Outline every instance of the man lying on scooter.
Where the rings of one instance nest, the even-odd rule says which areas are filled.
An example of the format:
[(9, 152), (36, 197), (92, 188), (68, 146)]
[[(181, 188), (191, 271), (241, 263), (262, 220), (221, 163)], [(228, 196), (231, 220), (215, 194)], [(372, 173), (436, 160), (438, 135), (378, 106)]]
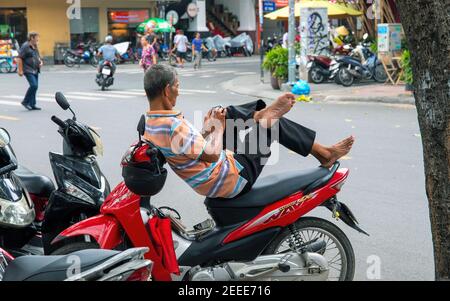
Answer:
[[(199, 132), (183, 116), (181, 112), (174, 110), (179, 94), (179, 81), (176, 71), (172, 67), (163, 65), (153, 65), (145, 74), (144, 84), (150, 107), (147, 115), (145, 139), (151, 142), (160, 150), (175, 173), (199, 194), (212, 198), (233, 198), (249, 191), (259, 176), (270, 154), (267, 149), (274, 140), (291, 150), (305, 157), (311, 154), (318, 159), (322, 166), (329, 168), (340, 158), (350, 152), (354, 142), (354, 136), (347, 138), (332, 146), (327, 147), (315, 142), (315, 132), (284, 117), (296, 103), (294, 95), (287, 93), (268, 106), (261, 100), (227, 108), (217, 107), (210, 110), (204, 120), (203, 132)], [(241, 141), (239, 121), (246, 126), (247, 135)]]
[(113, 41), (113, 37), (108, 35), (105, 39), (105, 45), (99, 48), (98, 55), (100, 59), (99, 64), (98, 73), (97, 77), (101, 76), (100, 75), (103, 64), (107, 61), (111, 62), (112, 67), (111, 65), (112, 72), (111, 76), (113, 76), (115, 72), (116, 68), (115, 62), (117, 57), (118, 61), (120, 59), (120, 55), (117, 49), (112, 45)]

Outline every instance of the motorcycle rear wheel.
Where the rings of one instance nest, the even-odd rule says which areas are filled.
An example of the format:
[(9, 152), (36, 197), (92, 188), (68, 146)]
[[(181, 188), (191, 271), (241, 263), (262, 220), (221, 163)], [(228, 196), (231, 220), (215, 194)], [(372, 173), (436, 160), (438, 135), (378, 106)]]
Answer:
[[(297, 230), (304, 241), (305, 245), (317, 238), (322, 238), (326, 241), (327, 245), (324, 251), (319, 251), (320, 254), (327, 258), (330, 269), (330, 274), (328, 280), (347, 281), (353, 281), (355, 270), (355, 257), (352, 245), (347, 237), (342, 230), (332, 223), (323, 219), (312, 217), (306, 217), (298, 220), (295, 224)], [(269, 245), (264, 252), (265, 255), (276, 254), (291, 250), (287, 243), (291, 234), (289, 230), (285, 228)], [(339, 273), (338, 276), (330, 277), (333, 270)], [(341, 270), (336, 269), (337, 262), (341, 261)], [(333, 257), (334, 249), (337, 249), (339, 253)], [(336, 258), (339, 254), (341, 256), (336, 259)], [(335, 248), (331, 248), (334, 244)]]
[(381, 63), (377, 65), (374, 71), (374, 77), (375, 81), (382, 83), (384, 83), (386, 82), (388, 77), (382, 64)]
[(325, 77), (322, 73), (320, 68), (318, 67), (312, 67), (309, 72), (308, 74), (309, 78), (309, 81), (314, 83), (316, 84), (320, 84), (324, 82), (325, 81)]

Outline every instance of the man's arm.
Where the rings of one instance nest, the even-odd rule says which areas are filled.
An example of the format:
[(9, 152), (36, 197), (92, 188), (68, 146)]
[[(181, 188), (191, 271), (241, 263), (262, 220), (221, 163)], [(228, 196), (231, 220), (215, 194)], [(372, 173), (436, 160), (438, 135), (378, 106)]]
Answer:
[(23, 62), (22, 58), (18, 57), (17, 56), (16, 60), (18, 67), (18, 74), (21, 78), (24, 75), (23, 70)]

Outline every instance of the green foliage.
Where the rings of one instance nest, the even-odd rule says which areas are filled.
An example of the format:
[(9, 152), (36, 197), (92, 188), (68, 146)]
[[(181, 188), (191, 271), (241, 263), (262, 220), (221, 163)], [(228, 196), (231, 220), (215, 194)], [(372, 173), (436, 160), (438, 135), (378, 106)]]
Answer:
[(404, 50), (401, 57), (401, 65), (403, 69), (404, 73), (403, 72), (402, 80), (406, 82), (405, 83), (412, 85), (413, 83), (413, 74), (411, 64), (411, 54), (409, 50)]
[(372, 53), (377, 54), (378, 52), (378, 41), (375, 37), (375, 39), (373, 39), (372, 43), (371, 41), (370, 49)]
[(280, 46), (277, 46), (271, 50), (267, 53), (263, 63), (263, 68), (271, 72), (274, 77), (282, 79), (287, 79), (288, 75), (288, 50)]

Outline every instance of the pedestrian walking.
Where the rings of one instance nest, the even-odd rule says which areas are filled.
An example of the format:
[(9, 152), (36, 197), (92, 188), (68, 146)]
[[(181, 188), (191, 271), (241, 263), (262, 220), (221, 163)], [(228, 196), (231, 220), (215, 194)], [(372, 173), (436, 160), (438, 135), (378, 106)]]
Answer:
[(34, 32), (30, 32), (28, 35), (28, 41), (24, 43), (20, 49), (17, 61), (18, 65), (18, 75), (21, 77), (25, 76), (29, 84), (29, 87), (23, 100), (21, 104), (28, 110), (41, 110), (41, 108), (37, 107), (36, 97), (38, 88), (39, 76), (42, 65), (43, 67), (43, 62), (40, 56), (38, 48), (39, 40), (40, 37), (38, 33)]
[(141, 61), (140, 62), (140, 66), (144, 69), (144, 73), (148, 69), (153, 65), (157, 64), (156, 52), (153, 45), (154, 45), (154, 36), (145, 36), (141, 38), (141, 44), (143, 48)]
[(203, 51), (209, 51), (203, 44), (200, 33), (196, 33), (195, 37), (192, 41), (192, 56), (194, 59), (194, 69), (196, 70), (201, 68), (202, 55)]
[(176, 53), (178, 65), (179, 67), (184, 68), (184, 62), (185, 64), (187, 50), (188, 38), (184, 35), (184, 31), (183, 30), (179, 30), (178, 34), (175, 36), (174, 41), (174, 47), (172, 50), (173, 52), (176, 48)]

